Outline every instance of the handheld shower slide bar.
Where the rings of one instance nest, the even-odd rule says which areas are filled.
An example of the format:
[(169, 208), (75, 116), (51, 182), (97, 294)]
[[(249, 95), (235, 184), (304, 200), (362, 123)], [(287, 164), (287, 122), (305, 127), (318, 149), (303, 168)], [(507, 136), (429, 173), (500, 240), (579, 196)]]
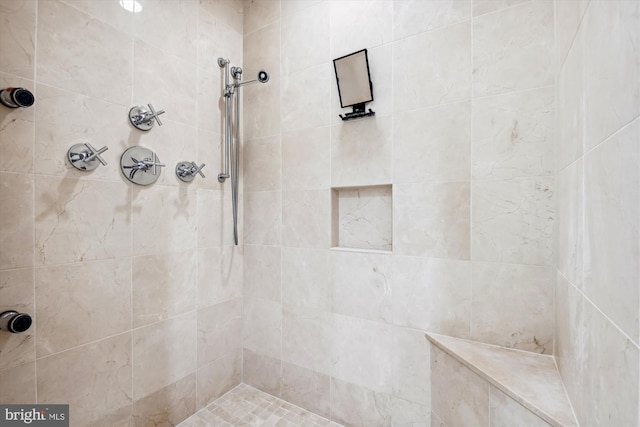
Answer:
[[(259, 71), (256, 79), (250, 80), (245, 82), (241, 82), (243, 70), (239, 67), (230, 67), (230, 60), (221, 57), (217, 59), (219, 67), (224, 69), (224, 92), (225, 108), (224, 131), (224, 171), (218, 175), (218, 182), (223, 183), (229, 178), (231, 179), (232, 201), (233, 225), (234, 243), (238, 246), (238, 199), (240, 148), (240, 87), (246, 84), (257, 82), (266, 83), (269, 79), (269, 73), (263, 70)], [(235, 96), (235, 109), (233, 103), (234, 94)], [(233, 77), (233, 83), (230, 83), (230, 77)], [(234, 136), (234, 126), (235, 128), (235, 139)]]

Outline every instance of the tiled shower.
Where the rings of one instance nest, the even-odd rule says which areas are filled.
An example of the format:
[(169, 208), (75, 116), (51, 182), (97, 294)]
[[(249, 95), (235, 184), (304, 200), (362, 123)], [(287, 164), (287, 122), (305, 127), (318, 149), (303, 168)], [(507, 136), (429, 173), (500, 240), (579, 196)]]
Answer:
[[(33, 314), (34, 326), (22, 335), (0, 334), (0, 403), (70, 403), (73, 426), (174, 425), (242, 382), (347, 426), (429, 426), (431, 421), (430, 348), (425, 331), (555, 356), (580, 426), (636, 426), (639, 420), (640, 240), (640, 3), (634, 0), (144, 0), (142, 13), (127, 13), (116, 0), (0, 0), (0, 87), (21, 86), (35, 92), (34, 108), (0, 111), (0, 311), (16, 309)], [(272, 74), (268, 84), (243, 89), (243, 156), (240, 207), (240, 246), (233, 246), (230, 187), (215, 180), (222, 161), (221, 55), (242, 66), (247, 77), (264, 68)], [(342, 123), (331, 59), (368, 48), (376, 116)], [(167, 165), (157, 183), (146, 188), (130, 184), (118, 170), (121, 152), (134, 145), (152, 148)], [(65, 164), (67, 148), (80, 141), (110, 148), (103, 154), (108, 163), (88, 174)], [(131, 106), (150, 103), (165, 112), (162, 125), (142, 133), (129, 125), (127, 115)], [(175, 163), (185, 160), (206, 163), (205, 177), (184, 185), (173, 174)]]

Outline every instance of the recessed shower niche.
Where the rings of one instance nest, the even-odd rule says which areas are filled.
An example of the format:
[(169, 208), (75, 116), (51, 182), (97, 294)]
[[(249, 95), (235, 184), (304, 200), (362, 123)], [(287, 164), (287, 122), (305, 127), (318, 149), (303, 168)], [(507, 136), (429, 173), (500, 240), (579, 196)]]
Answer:
[(342, 249), (392, 251), (392, 185), (387, 185), (369, 186), (332, 188), (332, 247)]

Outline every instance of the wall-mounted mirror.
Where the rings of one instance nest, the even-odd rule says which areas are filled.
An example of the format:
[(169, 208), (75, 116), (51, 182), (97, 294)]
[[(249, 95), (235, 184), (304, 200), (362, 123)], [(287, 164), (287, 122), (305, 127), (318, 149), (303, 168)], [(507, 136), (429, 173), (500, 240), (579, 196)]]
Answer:
[(368, 112), (365, 111), (365, 103), (373, 101), (372, 83), (371, 83), (367, 49), (364, 49), (333, 60), (341, 106), (342, 108), (353, 107), (353, 112), (340, 116), (342, 120), (347, 120), (360, 117), (371, 116), (375, 114), (370, 108)]

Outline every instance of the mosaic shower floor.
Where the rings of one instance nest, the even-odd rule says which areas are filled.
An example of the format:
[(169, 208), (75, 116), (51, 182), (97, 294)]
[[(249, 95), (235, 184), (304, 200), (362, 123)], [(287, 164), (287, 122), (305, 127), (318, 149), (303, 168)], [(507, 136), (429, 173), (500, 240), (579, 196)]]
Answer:
[(268, 427), (272, 426), (283, 427), (313, 427), (317, 426), (338, 427), (344, 427), (338, 424), (263, 392), (245, 384), (241, 384), (236, 387), (178, 425), (178, 427), (220, 427), (243, 426)]

